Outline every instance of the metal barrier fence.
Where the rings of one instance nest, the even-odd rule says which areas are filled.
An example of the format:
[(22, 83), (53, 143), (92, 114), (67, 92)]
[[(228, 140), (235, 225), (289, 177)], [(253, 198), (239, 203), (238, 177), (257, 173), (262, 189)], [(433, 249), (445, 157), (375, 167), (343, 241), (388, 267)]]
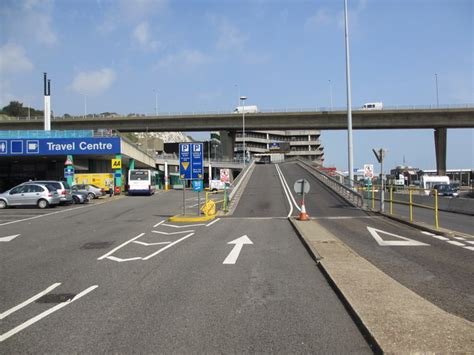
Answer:
[[(202, 206), (201, 210), (206, 216), (210, 216), (215, 215), (220, 211), (227, 212), (228, 210), (229, 199), (229, 195), (226, 189), (222, 190), (214, 191), (210, 192), (206, 192), (206, 196), (204, 205)], [(219, 195), (223, 192), (223, 196)]]
[[(436, 229), (439, 229), (439, 207), (438, 192), (436, 189), (430, 190), (419, 188), (410, 187), (402, 190), (394, 186), (386, 186), (384, 192), (388, 192), (388, 195), (384, 194), (384, 205), (388, 204), (388, 214), (398, 216), (396, 217), (408, 218), (410, 222), (415, 222), (416, 208), (433, 211), (433, 222)], [(381, 205), (377, 209), (375, 201), (380, 201), (381, 195), (381, 186), (377, 185), (370, 185), (366, 187), (359, 187), (357, 188), (364, 198), (369, 209), (376, 211), (381, 211)], [(404, 206), (408, 207), (408, 210), (400, 208), (396, 208), (400, 206)], [(431, 198), (427, 199), (426, 194), (427, 190)]]
[(361, 208), (365, 208), (363, 196), (359, 193), (351, 188), (346, 186), (332, 177), (321, 171), (316, 168), (305, 161), (300, 159), (297, 159), (300, 166), (302, 167), (324, 184), (337, 193), (350, 203), (355, 206)]

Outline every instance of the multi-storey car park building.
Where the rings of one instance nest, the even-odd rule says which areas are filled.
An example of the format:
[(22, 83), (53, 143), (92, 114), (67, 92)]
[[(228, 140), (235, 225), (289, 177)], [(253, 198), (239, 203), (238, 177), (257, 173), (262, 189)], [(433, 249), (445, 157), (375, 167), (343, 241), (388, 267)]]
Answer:
[[(285, 143), (288, 148), (286, 151), (280, 151), (285, 157), (285, 159), (297, 157), (313, 161), (322, 165), (324, 158), (324, 148), (320, 141), (320, 130), (287, 130), (285, 131), (245, 131), (245, 148), (248, 155), (253, 156), (256, 154), (274, 153), (279, 153), (279, 150), (274, 150), (275, 144), (281, 143)], [(243, 141), (242, 132), (236, 133), (236, 142), (234, 148), (234, 159), (238, 160), (242, 160), (243, 150)], [(285, 144), (280, 145), (284, 146)]]

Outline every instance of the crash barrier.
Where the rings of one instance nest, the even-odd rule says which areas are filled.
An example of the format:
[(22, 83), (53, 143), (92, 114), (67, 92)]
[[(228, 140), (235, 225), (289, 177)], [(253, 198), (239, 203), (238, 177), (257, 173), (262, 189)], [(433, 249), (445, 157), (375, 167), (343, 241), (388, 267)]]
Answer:
[[(435, 189), (428, 191), (430, 197), (425, 195), (427, 190), (419, 188), (409, 188), (401, 193), (393, 186), (384, 186), (384, 212), (387, 212), (391, 215), (408, 218), (410, 222), (415, 222), (416, 209), (423, 209), (433, 211), (433, 222), (436, 229), (439, 229), (439, 205), (440, 199), (438, 196), (438, 191)], [(369, 208), (375, 211), (380, 211), (381, 208), (380, 204), (374, 201), (380, 201), (381, 195), (381, 185), (371, 185), (363, 187), (358, 187), (358, 189), (364, 197)], [(407, 206), (409, 209), (394, 208), (397, 206)]]
[(304, 160), (298, 159), (298, 164), (306, 170), (324, 184), (337, 193), (347, 201), (353, 205), (360, 208), (365, 208), (364, 199), (362, 195), (357, 191), (346, 186), (324, 172), (319, 170)]
[(212, 216), (216, 215), (218, 211), (228, 212), (229, 195), (228, 192), (225, 188), (224, 190), (219, 190), (211, 192), (206, 192), (206, 197), (204, 205), (201, 207), (201, 211), (207, 216)]

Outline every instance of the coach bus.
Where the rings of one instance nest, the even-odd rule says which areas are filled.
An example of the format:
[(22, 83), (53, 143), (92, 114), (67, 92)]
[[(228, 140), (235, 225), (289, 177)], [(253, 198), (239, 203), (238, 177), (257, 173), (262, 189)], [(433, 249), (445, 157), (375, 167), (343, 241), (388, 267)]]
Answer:
[(128, 175), (128, 195), (136, 195), (140, 194), (151, 195), (155, 193), (158, 182), (158, 172), (153, 170), (141, 169), (130, 169)]

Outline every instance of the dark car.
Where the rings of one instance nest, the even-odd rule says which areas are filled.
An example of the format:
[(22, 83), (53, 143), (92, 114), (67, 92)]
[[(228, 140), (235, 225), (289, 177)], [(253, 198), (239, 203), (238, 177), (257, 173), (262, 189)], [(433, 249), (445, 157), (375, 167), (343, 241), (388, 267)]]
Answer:
[(449, 184), (438, 184), (433, 186), (433, 190), (436, 190), (438, 196), (449, 196), (454, 197), (458, 196), (458, 192)]

